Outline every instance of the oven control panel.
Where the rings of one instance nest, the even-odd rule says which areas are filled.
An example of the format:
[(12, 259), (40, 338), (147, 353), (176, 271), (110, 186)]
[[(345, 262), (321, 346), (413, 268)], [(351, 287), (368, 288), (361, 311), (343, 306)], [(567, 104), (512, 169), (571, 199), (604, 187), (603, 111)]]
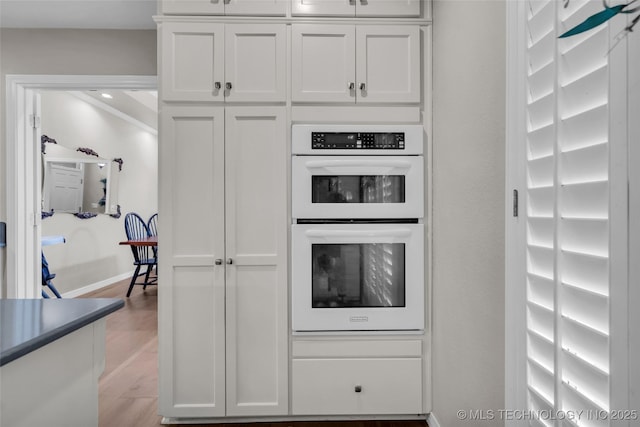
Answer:
[(368, 149), (366, 150), (376, 149), (405, 150), (405, 132), (311, 132), (311, 148), (314, 150), (339, 149), (349, 150)]

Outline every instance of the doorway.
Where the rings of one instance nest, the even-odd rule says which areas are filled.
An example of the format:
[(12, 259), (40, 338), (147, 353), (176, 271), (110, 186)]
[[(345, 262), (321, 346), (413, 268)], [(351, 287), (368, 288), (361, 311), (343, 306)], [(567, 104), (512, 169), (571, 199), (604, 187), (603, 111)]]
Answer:
[(7, 196), (7, 258), (6, 262), (7, 284), (2, 286), (4, 297), (15, 298), (38, 298), (40, 294), (41, 246), (40, 242), (41, 226), (41, 186), (42, 178), (40, 154), (40, 119), (36, 113), (39, 109), (37, 93), (43, 90), (72, 91), (84, 91), (98, 88), (136, 90), (157, 90), (157, 76), (110, 76), (38, 75), (8, 75), (6, 79), (7, 116), (6, 125), (7, 130), (6, 145), (7, 166), (6, 170)]

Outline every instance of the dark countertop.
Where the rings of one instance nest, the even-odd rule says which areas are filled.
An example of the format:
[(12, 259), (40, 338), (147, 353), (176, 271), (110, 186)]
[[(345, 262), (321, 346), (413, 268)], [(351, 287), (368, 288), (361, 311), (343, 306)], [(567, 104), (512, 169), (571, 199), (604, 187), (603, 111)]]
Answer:
[(84, 298), (74, 299), (0, 299), (0, 366), (4, 365), (101, 318), (123, 307), (125, 301), (115, 298)]

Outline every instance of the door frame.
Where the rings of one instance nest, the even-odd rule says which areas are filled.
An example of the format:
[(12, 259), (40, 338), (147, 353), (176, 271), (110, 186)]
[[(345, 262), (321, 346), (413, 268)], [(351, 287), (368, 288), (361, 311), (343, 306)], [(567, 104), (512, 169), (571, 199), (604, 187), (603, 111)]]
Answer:
[(41, 164), (39, 136), (39, 117), (35, 117), (34, 112), (36, 95), (39, 90), (79, 91), (93, 89), (124, 89), (157, 90), (157, 76), (105, 75), (6, 75), (6, 113), (5, 160), (6, 210), (7, 231), (6, 236), (6, 286), (0, 286), (0, 290), (4, 289), (3, 296), (9, 298), (40, 298), (41, 294), (40, 272), (41, 260), (40, 228), (41, 224), (39, 201), (41, 197), (41, 186), (39, 182)]

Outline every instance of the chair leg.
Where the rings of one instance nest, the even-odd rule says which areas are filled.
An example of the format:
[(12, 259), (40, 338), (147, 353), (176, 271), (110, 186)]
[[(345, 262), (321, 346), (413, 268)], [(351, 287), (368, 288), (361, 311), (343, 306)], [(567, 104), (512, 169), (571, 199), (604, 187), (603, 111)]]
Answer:
[(135, 271), (131, 280), (130, 287), (129, 285), (128, 291), (126, 295), (127, 298), (131, 296), (130, 295), (134, 286), (139, 273), (140, 267), (142, 266), (138, 265), (137, 264)]
[(148, 284), (151, 271), (152, 271), (153, 265), (148, 265), (147, 267), (147, 271), (146, 271), (144, 283), (143, 290), (146, 290), (147, 284)]

